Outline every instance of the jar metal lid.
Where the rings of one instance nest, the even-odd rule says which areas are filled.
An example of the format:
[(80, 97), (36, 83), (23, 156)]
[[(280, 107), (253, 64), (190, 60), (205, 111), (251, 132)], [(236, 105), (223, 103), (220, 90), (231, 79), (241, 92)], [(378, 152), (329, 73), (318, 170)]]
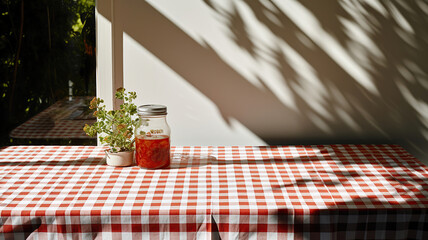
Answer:
[(139, 115), (146, 116), (165, 115), (167, 114), (167, 107), (163, 105), (153, 104), (148, 104), (146, 105), (142, 105), (137, 108), (137, 111)]

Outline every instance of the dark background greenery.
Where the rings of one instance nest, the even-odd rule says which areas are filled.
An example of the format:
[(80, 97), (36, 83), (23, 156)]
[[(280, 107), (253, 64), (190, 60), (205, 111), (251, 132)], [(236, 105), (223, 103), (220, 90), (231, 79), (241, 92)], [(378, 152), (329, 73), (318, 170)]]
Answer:
[(69, 140), (58, 141), (46, 140), (20, 140), (8, 138), (10, 131), (44, 109), (68, 95), (68, 84), (70, 79), (73, 83), (73, 96), (86, 95), (95, 96), (95, 0), (0, 0), (0, 113), (1, 128), (0, 135), (0, 146), (17, 144), (48, 143), (57, 144), (74, 143)]

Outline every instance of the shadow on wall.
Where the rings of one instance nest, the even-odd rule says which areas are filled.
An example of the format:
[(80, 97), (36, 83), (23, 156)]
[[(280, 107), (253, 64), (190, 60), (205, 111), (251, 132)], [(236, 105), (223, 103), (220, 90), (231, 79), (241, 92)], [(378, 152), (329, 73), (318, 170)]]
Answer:
[[(115, 32), (125, 32), (160, 60), (210, 99), (218, 108), (227, 122), (232, 116), (269, 144), (360, 143), (399, 143), (416, 152), (418, 146), (427, 146), (428, 124), (428, 66), (426, 62), (428, 54), (428, 5), (422, 1), (368, 3), (364, 2), (346, 3), (331, 0), (327, 2), (301, 1), (292, 3), (314, 19), (319, 26), (315, 32), (307, 30), (275, 2), (246, 0), (241, 2), (252, 12), (257, 21), (300, 56), (310, 66), (318, 84), (313, 86), (291, 62), (289, 55), (280, 48), (271, 47), (268, 53), (273, 60), (273, 64), (282, 77), (283, 83), (289, 89), (296, 108), (287, 107), (266, 84), (261, 89), (255, 86), (223, 60), (208, 43), (201, 45), (146, 1), (129, 0), (124, 4), (115, 4)], [(205, 0), (206, 5), (225, 21), (233, 41), (255, 59), (260, 58), (258, 46), (247, 31), (248, 27), (237, 9), (227, 12), (213, 1)], [(322, 89), (321, 93), (313, 95), (310, 88)], [(114, 41), (123, 42), (121, 38), (122, 34), (117, 34)], [(98, 9), (101, 14), (108, 19), (110, 14)], [(258, 76), (260, 83), (264, 83), (263, 76)], [(326, 35), (317, 34), (318, 30)], [(123, 59), (123, 55), (114, 58)], [(355, 36), (363, 37), (357, 40)]]

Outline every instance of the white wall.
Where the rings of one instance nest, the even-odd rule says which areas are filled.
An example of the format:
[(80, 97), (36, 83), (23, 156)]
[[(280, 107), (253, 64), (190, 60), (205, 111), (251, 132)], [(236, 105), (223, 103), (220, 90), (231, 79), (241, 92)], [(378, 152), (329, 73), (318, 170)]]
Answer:
[(108, 0), (96, 0), (96, 50), (96, 60), (97, 64), (96, 69), (96, 92), (97, 96), (102, 97), (105, 101), (106, 107), (110, 109), (113, 107), (113, 94), (112, 96), (113, 88), (112, 81), (113, 77), (112, 72), (112, 63), (113, 59), (112, 54), (112, 38), (111, 7), (112, 3)]
[[(98, 93), (101, 98), (112, 98), (112, 89), (122, 86), (138, 93), (137, 104), (158, 103), (168, 105), (174, 145), (253, 145), (276, 144), (361, 143), (399, 143), (419, 157), (423, 159), (428, 151), (428, 77), (428, 34), (427, 23), (428, 5), (423, 1), (395, 2), (360, 1), (353, 3), (338, 1), (274, 1), (252, 0), (241, 1), (199, 0), (176, 1), (158, 0), (149, 1), (135, 0), (98, 0), (97, 5), (97, 53)], [(112, 26), (108, 32), (108, 21)]]

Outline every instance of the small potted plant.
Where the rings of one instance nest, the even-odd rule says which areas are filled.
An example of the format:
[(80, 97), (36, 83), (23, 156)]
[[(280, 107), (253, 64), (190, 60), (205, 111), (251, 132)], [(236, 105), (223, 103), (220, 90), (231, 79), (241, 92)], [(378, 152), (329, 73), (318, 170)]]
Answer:
[(98, 135), (100, 142), (111, 147), (106, 152), (106, 160), (108, 165), (115, 166), (132, 166), (135, 146), (134, 129), (139, 124), (139, 120), (136, 115), (137, 111), (136, 105), (132, 102), (136, 97), (136, 92), (130, 92), (126, 93), (124, 88), (118, 88), (115, 95), (116, 99), (123, 100), (123, 104), (120, 105), (120, 109), (107, 111), (105, 105), (103, 104), (104, 100), (96, 97), (90, 102), (89, 108), (95, 110), (94, 114), (97, 118), (97, 122), (92, 125), (86, 124), (83, 129), (87, 135), (92, 136)]

